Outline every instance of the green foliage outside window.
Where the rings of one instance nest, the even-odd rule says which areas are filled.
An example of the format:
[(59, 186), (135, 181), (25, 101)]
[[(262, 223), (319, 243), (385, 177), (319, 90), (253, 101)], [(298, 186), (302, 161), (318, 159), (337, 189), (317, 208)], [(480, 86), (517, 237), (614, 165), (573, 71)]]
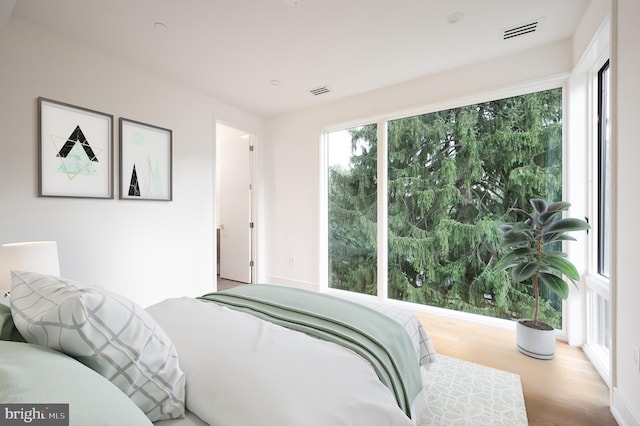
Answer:
[(376, 124), (366, 126), (367, 132), (373, 134), (374, 139), (360, 138), (354, 129), (351, 133), (349, 166), (331, 166), (329, 173), (329, 256), (331, 268), (330, 287), (376, 295), (377, 286), (377, 240), (377, 189)]
[[(533, 296), (528, 286), (510, 282), (508, 275), (493, 268), (499, 257), (500, 242), (496, 224), (516, 220), (509, 208), (528, 206), (531, 198), (562, 199), (562, 89), (545, 91), (389, 121), (388, 126), (388, 294), (390, 298), (509, 319), (532, 316)], [(376, 191), (377, 137), (375, 124), (350, 130), (351, 150), (349, 167), (329, 167), (329, 242), (330, 286), (370, 294), (376, 292)], [(556, 327), (561, 327), (561, 300), (552, 294), (542, 295), (540, 319)]]

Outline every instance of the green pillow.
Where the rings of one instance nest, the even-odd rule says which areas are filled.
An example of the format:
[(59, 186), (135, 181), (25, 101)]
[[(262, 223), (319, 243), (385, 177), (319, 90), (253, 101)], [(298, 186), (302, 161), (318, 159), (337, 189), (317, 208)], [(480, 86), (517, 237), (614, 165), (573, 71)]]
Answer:
[(15, 326), (13, 320), (12, 314), (9, 306), (4, 304), (0, 303), (0, 340), (8, 340), (22, 342), (26, 341), (24, 339)]
[(0, 402), (5, 403), (31, 403), (35, 404), (62, 403), (69, 403), (69, 425), (90, 426), (153, 425), (143, 412), (123, 393), (107, 379), (71, 357), (51, 349), (27, 343), (7, 341), (0, 341)]

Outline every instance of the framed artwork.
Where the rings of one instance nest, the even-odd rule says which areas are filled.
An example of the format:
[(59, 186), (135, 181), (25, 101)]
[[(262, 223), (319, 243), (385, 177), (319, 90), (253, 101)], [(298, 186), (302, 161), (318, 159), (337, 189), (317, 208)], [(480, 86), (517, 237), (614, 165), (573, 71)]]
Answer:
[(40, 97), (38, 101), (39, 126), (38, 131), (38, 147), (39, 174), (38, 195), (42, 197), (58, 197), (113, 198), (113, 116), (108, 114)]
[(151, 200), (172, 201), (172, 131), (167, 129), (123, 118), (119, 118), (120, 132), (120, 199)]

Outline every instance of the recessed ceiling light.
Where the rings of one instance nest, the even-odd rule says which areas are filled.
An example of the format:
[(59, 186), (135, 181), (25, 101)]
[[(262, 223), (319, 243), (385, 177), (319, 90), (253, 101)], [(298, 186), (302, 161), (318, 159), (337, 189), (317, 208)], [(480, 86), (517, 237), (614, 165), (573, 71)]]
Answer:
[(447, 20), (449, 23), (453, 24), (458, 22), (464, 17), (464, 13), (460, 12), (455, 12), (448, 15)]
[(294, 7), (300, 5), (301, 1), (302, 0), (282, 0), (288, 5)]
[(274, 86), (279, 86), (283, 83), (280, 80), (274, 79), (270, 81), (270, 84)]
[(168, 26), (162, 22), (155, 22), (154, 25), (155, 28), (163, 31), (168, 29)]

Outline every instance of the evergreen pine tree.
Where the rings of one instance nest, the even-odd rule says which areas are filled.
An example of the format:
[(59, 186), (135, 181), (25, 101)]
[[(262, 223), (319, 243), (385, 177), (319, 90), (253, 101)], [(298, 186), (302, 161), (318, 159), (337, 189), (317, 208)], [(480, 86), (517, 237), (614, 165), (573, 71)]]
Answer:
[[(388, 294), (392, 298), (505, 318), (525, 317), (533, 305), (529, 287), (510, 284), (506, 273), (492, 270), (500, 249), (497, 224), (508, 219), (509, 208), (527, 206), (530, 198), (560, 199), (562, 178), (562, 90), (545, 91), (389, 121), (388, 126), (388, 175), (389, 271)], [(351, 170), (330, 169), (329, 206), (331, 286), (374, 295), (376, 286), (376, 185), (377, 143), (375, 124), (352, 130)], [(548, 294), (541, 318), (559, 327), (561, 319), (561, 301)]]

